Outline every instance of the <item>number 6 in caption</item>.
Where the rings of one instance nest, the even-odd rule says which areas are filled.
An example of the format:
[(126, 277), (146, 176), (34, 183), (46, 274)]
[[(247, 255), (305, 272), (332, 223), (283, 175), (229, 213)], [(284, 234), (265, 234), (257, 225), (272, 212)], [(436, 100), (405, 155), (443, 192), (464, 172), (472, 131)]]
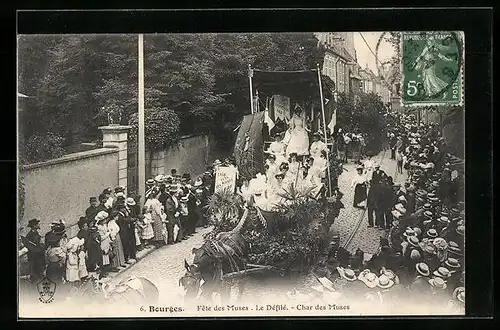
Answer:
[(145, 312), (147, 310), (142, 306), (141, 305), (140, 310), (141, 312)]

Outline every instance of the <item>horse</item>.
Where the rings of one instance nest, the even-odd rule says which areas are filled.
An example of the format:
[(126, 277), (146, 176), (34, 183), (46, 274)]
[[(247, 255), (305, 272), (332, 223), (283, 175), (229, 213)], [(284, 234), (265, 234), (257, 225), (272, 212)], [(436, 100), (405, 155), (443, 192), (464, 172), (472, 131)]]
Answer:
[[(186, 291), (185, 300), (190, 301), (196, 299), (200, 290), (201, 290), (200, 298), (207, 301), (211, 301), (212, 295), (215, 291), (219, 293), (223, 302), (229, 299), (231, 284), (224, 280), (223, 275), (229, 273), (245, 270), (250, 246), (241, 234), (242, 228), (250, 214), (255, 216), (257, 212), (257, 217), (265, 228), (267, 226), (267, 222), (257, 208), (252, 206), (248, 206), (236, 227), (232, 231), (219, 233), (214, 239), (209, 239), (199, 248), (193, 248), (194, 259), (191, 265), (185, 260), (184, 261), (186, 272), (183, 277), (179, 280), (179, 286), (183, 287)], [(244, 288), (243, 283), (239, 283), (239, 298), (241, 298)]]

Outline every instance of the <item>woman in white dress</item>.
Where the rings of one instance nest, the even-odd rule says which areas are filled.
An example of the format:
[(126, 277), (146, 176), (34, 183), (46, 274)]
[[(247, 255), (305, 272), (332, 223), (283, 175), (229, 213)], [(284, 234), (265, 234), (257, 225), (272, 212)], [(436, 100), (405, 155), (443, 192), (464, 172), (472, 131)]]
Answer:
[(289, 156), (288, 165), (289, 163), (289, 174), (292, 176), (296, 176), (298, 172), (300, 165), (300, 164), (297, 159), (297, 154), (295, 153), (291, 153)]
[(274, 140), (266, 151), (266, 153), (270, 154), (275, 156), (275, 159), (278, 164), (286, 160), (285, 154), (286, 150), (286, 146), (283, 141), (283, 134), (279, 133), (275, 136)]
[(320, 140), (320, 134), (316, 132), (313, 136), (313, 143), (311, 144), (310, 151), (310, 156), (316, 159), (320, 157), (322, 152), (323, 151), (327, 152), (328, 150), (327, 144)]
[(294, 113), (292, 117), (289, 122), (289, 126), (286, 137), (285, 142), (287, 144), (286, 153), (288, 155), (295, 153), (299, 156), (303, 156), (308, 154), (309, 148), (309, 139), (308, 134), (306, 130), (306, 123), (305, 114), (300, 107), (296, 106)]

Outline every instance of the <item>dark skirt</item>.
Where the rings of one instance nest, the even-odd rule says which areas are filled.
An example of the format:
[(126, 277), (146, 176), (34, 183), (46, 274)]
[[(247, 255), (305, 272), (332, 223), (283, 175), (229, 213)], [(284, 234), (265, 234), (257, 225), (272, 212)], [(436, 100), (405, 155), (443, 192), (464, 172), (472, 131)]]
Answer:
[(360, 203), (366, 199), (367, 197), (366, 189), (366, 185), (364, 184), (358, 184), (355, 186), (354, 199), (354, 204), (356, 205)]

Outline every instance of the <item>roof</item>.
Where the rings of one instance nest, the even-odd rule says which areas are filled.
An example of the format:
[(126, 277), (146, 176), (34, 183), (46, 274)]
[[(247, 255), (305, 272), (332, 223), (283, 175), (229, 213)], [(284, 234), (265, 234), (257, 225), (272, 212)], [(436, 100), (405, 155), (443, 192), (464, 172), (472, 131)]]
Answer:
[(326, 52), (329, 52), (335, 54), (340, 57), (347, 61), (355, 62), (355, 60), (347, 50), (343, 47), (336, 45), (327, 45), (326, 48)]

